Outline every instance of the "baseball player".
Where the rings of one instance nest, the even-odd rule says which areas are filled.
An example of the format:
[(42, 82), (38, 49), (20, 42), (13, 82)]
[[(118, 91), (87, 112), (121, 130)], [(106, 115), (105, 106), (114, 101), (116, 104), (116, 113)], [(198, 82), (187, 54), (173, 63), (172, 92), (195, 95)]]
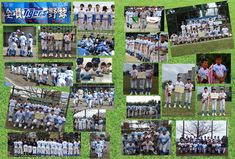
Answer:
[(170, 109), (171, 107), (171, 99), (172, 93), (174, 89), (174, 85), (173, 85), (171, 80), (169, 80), (165, 87), (165, 106), (164, 106), (166, 109), (167, 105)]
[(89, 30), (93, 30), (92, 23), (93, 13), (92, 9), (92, 5), (90, 4), (88, 4), (88, 10), (86, 12), (86, 20), (87, 28), (85, 29)]
[(42, 55), (42, 57), (47, 57), (47, 36), (46, 27), (43, 27), (41, 33), (40, 31), (39, 36), (41, 40)]
[(153, 73), (153, 69), (151, 65), (148, 65), (146, 71), (145, 70), (146, 78), (146, 95), (150, 95), (152, 87), (152, 81)]
[(59, 26), (57, 29), (57, 33), (54, 33), (55, 46), (56, 52), (55, 57), (58, 57), (58, 53), (61, 58), (62, 56), (62, 49), (63, 45), (64, 35), (61, 31), (61, 29)]
[(131, 94), (129, 95), (137, 95), (137, 82), (138, 72), (137, 67), (134, 63), (132, 66), (132, 70), (130, 72), (130, 76), (131, 90)]
[(65, 47), (64, 45), (65, 53), (65, 57), (68, 57), (66, 56), (71, 57), (71, 43), (72, 37), (70, 33), (69, 34), (69, 30), (67, 30), (65, 36), (64, 34)]
[(26, 47), (27, 39), (24, 32), (22, 32), (20, 38), (19, 36), (20, 48), (20, 56), (24, 56), (25, 54)]
[(32, 57), (33, 55), (33, 38), (32, 34), (29, 33), (28, 35), (27, 46), (27, 56)]
[[(180, 108), (182, 108), (181, 104), (182, 98), (182, 94), (184, 93), (175, 92), (174, 109), (175, 107), (176, 109), (176, 103), (178, 102)], [(178, 75), (177, 80), (175, 86), (175, 87), (179, 86), (180, 87), (185, 87), (184, 83), (181, 81), (181, 77), (179, 76)]]
[[(216, 110), (217, 108), (217, 99), (211, 99), (212, 109), (212, 116), (217, 116)], [(216, 90), (213, 86), (211, 93), (216, 93)]]
[(188, 77), (187, 82), (185, 85), (185, 91), (186, 89), (185, 93), (185, 97), (184, 108), (186, 108), (187, 103), (188, 105), (188, 109), (190, 109), (191, 100), (192, 96), (192, 91), (194, 86), (193, 85), (190, 78), (189, 79)]
[(49, 57), (53, 56), (54, 52), (54, 34), (52, 28), (49, 28), (49, 33), (47, 35), (48, 43)]
[(226, 105), (225, 101), (227, 96), (224, 90), (225, 89), (221, 87), (220, 89), (219, 98), (220, 110), (220, 114), (218, 115), (222, 116), (221, 115), (225, 116), (225, 103)]
[(209, 105), (210, 95), (208, 91), (208, 88), (206, 87), (205, 86), (204, 91), (202, 94), (202, 116), (204, 116), (205, 108), (206, 106), (207, 116), (209, 116)]
[(104, 30), (108, 30), (109, 24), (109, 15), (107, 6), (103, 6), (102, 17), (102, 29)]
[(85, 30), (85, 25), (84, 27), (85, 21), (85, 16), (86, 12), (84, 8), (84, 4), (80, 4), (80, 9), (78, 13), (78, 26), (79, 30)]

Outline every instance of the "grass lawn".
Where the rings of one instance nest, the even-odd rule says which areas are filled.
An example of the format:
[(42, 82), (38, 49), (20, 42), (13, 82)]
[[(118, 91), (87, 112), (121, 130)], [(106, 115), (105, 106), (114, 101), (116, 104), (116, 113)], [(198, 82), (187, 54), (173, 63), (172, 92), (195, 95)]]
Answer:
[[(174, 99), (175, 97), (173, 92), (173, 94), (171, 100), (172, 98), (172, 101), (171, 108), (164, 108), (165, 104), (165, 99), (164, 94), (163, 92), (162, 99), (162, 116), (167, 117), (191, 117), (195, 115), (195, 91), (193, 91), (191, 103), (191, 108), (190, 110), (187, 108), (184, 109), (184, 108), (179, 108), (178, 105), (178, 103), (176, 108), (173, 108)], [(183, 93), (182, 99), (183, 103), (181, 103), (181, 105), (182, 107), (184, 106), (184, 102), (185, 96)], [(164, 90), (163, 91), (164, 93)]]
[[(231, 116), (232, 110), (232, 102), (226, 102), (225, 111), (226, 116)], [(197, 103), (196, 108), (197, 106), (197, 113), (200, 117), (201, 116), (202, 104), (202, 102), (200, 101), (195, 102)], [(219, 116), (220, 110), (219, 102), (217, 100), (217, 116)], [(210, 104), (209, 109), (209, 113), (211, 117), (211, 113), (212, 107)]]
[[(130, 87), (130, 77), (128, 75), (124, 75), (123, 80), (124, 78), (123, 85), (123, 91), (125, 95), (129, 95), (130, 93), (131, 88)], [(152, 84), (151, 95), (157, 95), (158, 93), (158, 86), (159, 88), (158, 81), (158, 77), (155, 76), (152, 81)], [(138, 90), (137, 88), (137, 92), (138, 94)]]
[(191, 54), (204, 53), (210, 52), (211, 51), (215, 51), (227, 49), (232, 49), (234, 46), (233, 39), (231, 38), (226, 38), (222, 39), (214, 40), (203, 42), (201, 42), (189, 44), (176, 45), (172, 46), (171, 47), (172, 56), (179, 56)]

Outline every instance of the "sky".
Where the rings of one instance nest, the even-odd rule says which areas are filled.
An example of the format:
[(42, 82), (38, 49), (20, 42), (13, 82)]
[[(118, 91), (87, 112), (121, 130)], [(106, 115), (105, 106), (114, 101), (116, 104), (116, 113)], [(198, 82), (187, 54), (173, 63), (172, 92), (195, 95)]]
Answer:
[[(221, 138), (226, 135), (226, 121), (224, 120), (214, 120), (214, 125), (219, 125), (220, 128), (219, 131), (213, 133), (214, 135), (212, 136), (220, 136), (220, 138)], [(181, 121), (176, 121), (176, 139), (178, 140), (181, 136), (182, 135), (177, 129), (178, 127), (182, 127), (182, 123), (184, 122)], [(185, 125), (190, 125), (190, 122), (192, 121), (185, 121)], [(210, 122), (212, 121), (208, 120), (208, 124), (212, 123)], [(205, 136), (209, 136), (212, 134), (208, 134)]]
[[(86, 111), (86, 115), (88, 118), (93, 116), (93, 115), (98, 113), (98, 109), (87, 109)], [(85, 115), (85, 110), (83, 110), (75, 114), (74, 115), (75, 118), (80, 117), (84, 117)], [(105, 109), (99, 109), (99, 112), (104, 114), (106, 111)]]
[(124, 72), (132, 70), (132, 65), (135, 64), (137, 66), (141, 65), (137, 63), (125, 63), (123, 69)]
[(127, 96), (126, 98), (126, 102), (147, 102), (151, 100), (155, 100), (159, 101), (160, 100), (160, 96)]
[(172, 80), (174, 84), (176, 82), (177, 78), (177, 74), (180, 73), (187, 73), (189, 69), (190, 70), (193, 68), (191, 67), (195, 67), (195, 64), (163, 64), (162, 67), (162, 80), (163, 82), (167, 80)]

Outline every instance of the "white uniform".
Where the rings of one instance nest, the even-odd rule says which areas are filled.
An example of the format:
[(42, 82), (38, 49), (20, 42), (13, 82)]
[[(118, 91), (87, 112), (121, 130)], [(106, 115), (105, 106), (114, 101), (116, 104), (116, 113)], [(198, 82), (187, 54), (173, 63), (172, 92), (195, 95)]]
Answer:
[(192, 92), (193, 88), (194, 87), (192, 83), (189, 83), (185, 84), (185, 91), (186, 89), (185, 94), (185, 101), (184, 105), (186, 108), (186, 104), (188, 104), (188, 108), (190, 108), (191, 100), (192, 96)]
[(82, 10), (80, 9), (78, 13), (78, 26), (79, 30), (85, 30), (86, 28), (84, 26), (84, 21), (86, 12), (83, 8)]
[(206, 107), (207, 114), (209, 111), (209, 94), (210, 96), (209, 92), (203, 92), (202, 95), (202, 114), (204, 114), (205, 108)]
[(220, 107), (220, 111), (221, 113), (225, 113), (225, 102), (226, 96), (227, 96), (225, 92), (221, 92), (220, 94), (219, 92), (219, 99)]
[[(41, 39), (41, 44), (42, 50), (47, 50), (47, 33), (45, 32), (40, 32), (39, 35)], [(44, 52), (43, 51), (43, 53), (44, 53)]]
[(109, 28), (109, 24), (108, 26), (109, 22), (109, 13), (104, 11), (102, 13), (103, 18), (102, 16), (102, 29), (104, 30), (108, 30)]
[(130, 73), (131, 78), (130, 80), (131, 86), (131, 90), (132, 88), (131, 92), (135, 94), (136, 92), (137, 86), (137, 82), (138, 70), (134, 69), (136, 70), (131, 70)]
[(20, 55), (24, 55), (26, 49), (26, 45), (27, 39), (25, 35), (21, 35), (19, 38), (20, 42), (20, 48), (21, 46), (20, 51)]
[[(179, 106), (181, 106), (182, 97), (182, 93), (175, 92), (175, 96), (174, 107), (176, 107), (176, 103), (179, 102)], [(181, 87), (185, 87), (183, 82), (181, 81), (176, 81), (175, 87), (178, 87), (176, 86)]]
[(87, 30), (93, 30), (92, 23), (93, 11), (92, 10), (88, 10), (86, 11), (87, 23)]

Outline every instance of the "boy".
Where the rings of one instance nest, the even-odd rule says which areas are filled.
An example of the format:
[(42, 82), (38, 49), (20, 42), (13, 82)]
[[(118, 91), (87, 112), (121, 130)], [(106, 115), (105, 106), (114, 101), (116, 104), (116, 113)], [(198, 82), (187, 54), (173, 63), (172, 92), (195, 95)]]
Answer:
[(191, 100), (192, 96), (192, 91), (194, 86), (193, 85), (190, 78), (187, 79), (187, 84), (185, 84), (185, 91), (186, 89), (185, 95), (185, 99), (184, 108), (186, 108), (186, 104), (188, 104), (188, 109), (190, 109)]
[(65, 36), (64, 34), (65, 47), (64, 45), (65, 53), (65, 57), (69, 56), (70, 58), (71, 56), (71, 43), (72, 37), (70, 33), (69, 34), (69, 30), (67, 30)]
[(33, 55), (33, 38), (32, 34), (29, 33), (28, 35), (27, 46), (27, 56), (32, 57)]
[(209, 116), (209, 96), (210, 98), (209, 94), (207, 86), (206, 88), (205, 86), (204, 91), (202, 94), (202, 116), (204, 116), (204, 111), (206, 106), (207, 116)]
[(24, 121), (25, 116), (25, 112), (23, 107), (21, 106), (17, 112), (15, 114), (15, 118), (14, 127), (19, 126), (17, 127), (21, 128)]
[(20, 38), (19, 36), (20, 48), (20, 56), (24, 56), (25, 54), (26, 45), (27, 39), (24, 32), (22, 32)]
[[(139, 91), (140, 95), (143, 95), (144, 94), (146, 78), (139, 78), (139, 85), (140, 93)], [(139, 74), (144, 73), (143, 71), (143, 67), (140, 67), (140, 71)], [(147, 92), (146, 91), (146, 93), (147, 93)]]
[(41, 33), (40, 31), (39, 36), (41, 40), (41, 45), (42, 53), (42, 57), (47, 57), (47, 34), (46, 29), (47, 28), (43, 27)]
[(220, 110), (220, 117), (221, 115), (225, 116), (225, 100), (227, 96), (224, 90), (225, 89), (221, 87), (220, 90), (219, 96)]
[(173, 85), (171, 80), (169, 80), (165, 87), (165, 104), (164, 108), (166, 108), (168, 106), (170, 109), (171, 107), (171, 96), (174, 89), (174, 85)]
[[(181, 104), (182, 98), (182, 94), (184, 93), (180, 92), (175, 92), (175, 95), (174, 108), (176, 108), (177, 101), (178, 103), (180, 108), (182, 108)], [(176, 87), (180, 87), (178, 88), (182, 87), (181, 88), (183, 87), (184, 89), (185, 86), (183, 82), (181, 81), (181, 77), (179, 76), (178, 75), (177, 80), (175, 86)]]
[(199, 69), (197, 77), (198, 77), (198, 83), (208, 83), (208, 75), (209, 71), (208, 66), (208, 60), (207, 59), (203, 59), (201, 62), (201, 66), (203, 66)]
[[(212, 116), (217, 116), (216, 112), (217, 104), (217, 98), (211, 98), (212, 108)], [(216, 93), (216, 90), (213, 86), (211, 93)]]
[(152, 87), (152, 83), (153, 71), (153, 67), (150, 65), (148, 65), (146, 71), (145, 70), (146, 78), (146, 95), (150, 95)]
[(85, 66), (85, 68), (81, 70), (80, 75), (80, 79), (83, 80), (91, 80), (92, 76), (89, 71), (92, 69), (93, 64), (90, 62), (88, 62)]
[(132, 66), (132, 70), (130, 72), (130, 79), (131, 87), (131, 91), (130, 95), (137, 95), (137, 80), (138, 72), (137, 67), (134, 63)]
[(219, 84), (224, 84), (225, 80), (227, 76), (227, 69), (222, 63), (222, 58), (219, 54), (217, 57), (216, 55), (215, 63), (216, 63), (213, 67), (213, 73), (214, 83)]

